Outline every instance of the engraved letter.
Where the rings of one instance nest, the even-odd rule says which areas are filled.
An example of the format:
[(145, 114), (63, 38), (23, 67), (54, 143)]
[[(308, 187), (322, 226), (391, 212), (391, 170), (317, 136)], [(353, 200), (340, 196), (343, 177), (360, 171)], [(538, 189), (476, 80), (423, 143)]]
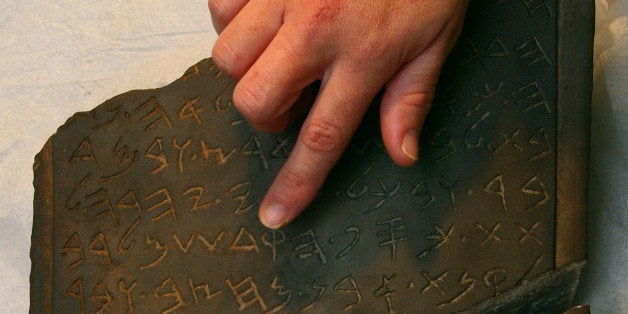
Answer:
[(128, 173), (135, 164), (137, 160), (138, 151), (136, 150), (131, 154), (129, 154), (127, 145), (122, 144), (123, 137), (120, 137), (116, 143), (113, 152), (113, 156), (120, 156), (119, 164), (121, 165), (121, 169), (118, 171), (109, 175), (101, 176), (100, 180), (105, 183), (108, 183), (115, 179)]
[(523, 193), (534, 196), (542, 196), (542, 198), (532, 205), (525, 210), (527, 211), (531, 211), (543, 206), (549, 199), (549, 193), (545, 189), (544, 183), (540, 180), (538, 174), (526, 182), (521, 189)]
[(289, 289), (285, 289), (285, 291), (283, 285), (278, 284), (278, 279), (279, 278), (275, 277), (272, 282), (271, 285), (271, 289), (275, 291), (276, 291), (276, 295), (281, 296), (286, 296), (286, 297), (283, 302), (266, 312), (267, 314), (276, 313), (282, 310), (289, 302), (291, 298), (291, 290)]
[(293, 250), (301, 260), (315, 255), (319, 257), (321, 264), (327, 264), (327, 259), (319, 243), (315, 234), (311, 229), (307, 231), (298, 235), (292, 239), (292, 241), (299, 240), (305, 240), (305, 242), (297, 242), (298, 244)]
[(68, 287), (65, 293), (68, 296), (73, 297), (79, 300), (80, 304), (80, 313), (83, 314), (86, 312), (85, 307), (85, 303), (83, 285), (82, 277), (79, 277)]
[(475, 122), (467, 129), (465, 133), (464, 138), (465, 147), (469, 149), (474, 148), (480, 147), (482, 145), (484, 138), (480, 135), (478, 136), (476, 141), (474, 143), (471, 138), (472, 133), (476, 131), (479, 127), (480, 123), (487, 119), (490, 115), (490, 112), (486, 112)]
[(538, 82), (534, 82), (529, 84), (518, 89), (521, 94), (521, 98), (515, 102), (516, 104), (525, 107), (520, 111), (525, 112), (533, 109), (538, 107), (542, 107), (547, 114), (551, 113), (549, 103), (546, 98)]
[(468, 271), (465, 271), (460, 278), (459, 283), (462, 285), (466, 285), (465, 289), (462, 292), (448, 300), (437, 305), (438, 308), (444, 307), (452, 304), (457, 303), (463, 298), (474, 290), (475, 286), (476, 279), (468, 276)]
[[(219, 112), (224, 112), (229, 108), (230, 108), (232, 104), (231, 100), (224, 101), (225, 104), (223, 106), (223, 96), (231, 94), (231, 90), (235, 84), (235, 80), (228, 83), (228, 84), (217, 96), (214, 101), (214, 106), (216, 111)], [(222, 76), (222, 72), (218, 71), (214, 77), (217, 78), (221, 76)]]
[(393, 274), (392, 276), (388, 277), (384, 274), (382, 274), (382, 284), (374, 291), (373, 295), (377, 297), (384, 297), (387, 305), (388, 313), (395, 313), (393, 309), (392, 302), (392, 297), (398, 293), (389, 287), (389, 284), (394, 278), (397, 274)]
[(257, 135), (253, 134), (250, 138), (248, 142), (243, 146), (241, 152), (246, 155), (257, 155), (260, 161), (260, 165), (261, 169), (265, 170), (269, 170), (269, 165), (266, 157), (261, 146), (261, 143)]
[(501, 291), (499, 286), (507, 280), (507, 275), (506, 270), (500, 268), (496, 268), (486, 272), (483, 278), (485, 285), (489, 288), (493, 290), (495, 296), (499, 295)]
[(528, 228), (525, 227), (518, 224), (517, 223), (518, 228), (522, 233), (521, 237), (518, 241), (518, 243), (522, 243), (526, 241), (527, 239), (531, 239), (540, 246), (544, 245), (543, 244), (542, 240), (535, 234), (532, 231), (542, 223), (540, 221), (536, 221), (535, 223)]
[(195, 305), (199, 303), (199, 298), (197, 294), (197, 291), (202, 291), (205, 295), (203, 299), (206, 301), (208, 301), (221, 294), (221, 290), (216, 290), (212, 292), (208, 284), (203, 284), (196, 286), (193, 283), (191, 277), (188, 281), (191, 290), (193, 295)]
[[(252, 277), (248, 277), (243, 280), (235, 285), (234, 286), (228, 277), (225, 281), (239, 305), (238, 310), (242, 311), (256, 303), (259, 303), (262, 311), (267, 311), (267, 306), (259, 294), (257, 287), (255, 283), (252, 279)], [(242, 291), (239, 289), (243, 287), (248, 284), (248, 288)]]
[(435, 240), (436, 242), (434, 245), (417, 255), (417, 259), (421, 259), (426, 257), (430, 253), (436, 250), (449, 241), (451, 237), (455, 225), (453, 224), (448, 230), (446, 234), (441, 227), (437, 226), (432, 226), (436, 229), (436, 234), (426, 236), (426, 239)]
[(142, 212), (142, 208), (140, 204), (134, 191), (133, 190), (129, 190), (123, 197), (119, 199), (116, 205), (118, 208), (125, 209), (135, 209), (138, 214)]
[(239, 233), (238, 233), (230, 247), (231, 250), (242, 251), (249, 251), (253, 250), (259, 253), (259, 249), (256, 241), (254, 237), (245, 227), (241, 227)]
[(374, 163), (367, 168), (365, 172), (364, 172), (348, 187), (346, 191), (346, 195), (351, 199), (355, 199), (360, 197), (364, 195), (368, 190), (368, 186), (367, 185), (363, 185), (361, 186), (361, 190), (359, 192), (354, 190), (359, 181), (364, 177), (372, 170), (375, 165)]
[(192, 117), (195, 121), (197, 125), (201, 125), (201, 120), (199, 116), (200, 113), (203, 112), (203, 108), (197, 108), (193, 106), (198, 102), (199, 98), (199, 97), (195, 98), (191, 100), (186, 97), (184, 99), (185, 103), (184, 104), (179, 111), (178, 116), (181, 121), (182, 121), (190, 117)]
[(446, 129), (441, 128), (436, 131), (431, 139), (427, 143), (427, 144), (436, 148), (443, 147), (446, 149), (440, 156), (433, 159), (431, 162), (435, 164), (445, 160), (453, 156), (456, 152), (456, 150), (454, 142), (454, 138), (450, 136)]
[[(237, 214), (243, 214), (251, 210), (256, 204), (255, 202), (249, 203), (251, 204), (246, 205), (246, 201), (247, 201), (250, 194), (251, 188), (251, 183), (247, 181), (247, 182), (238, 183), (230, 189), (227, 193), (229, 195), (237, 195), (231, 199), (239, 203), (234, 212)], [(240, 191), (241, 194), (236, 194), (237, 191)]]
[(163, 170), (169, 166), (168, 162), (163, 151), (162, 143), (162, 139), (158, 137), (154, 141), (151, 145), (147, 150), (145, 154), (147, 158), (155, 160), (161, 164), (156, 168), (150, 171), (151, 174), (155, 174)]
[(146, 212), (150, 212), (158, 208), (162, 207), (166, 207), (165, 210), (158, 215), (150, 219), (153, 222), (157, 221), (161, 219), (166, 215), (170, 214), (173, 218), (176, 223), (177, 218), (174, 205), (171, 197), (170, 193), (167, 188), (162, 188), (145, 197), (144, 200), (146, 201), (155, 197), (162, 193), (163, 199), (157, 203), (147, 209), (146, 208)]
[(492, 57), (502, 57), (510, 55), (505, 45), (502, 40), (499, 39), (499, 37), (495, 37), (493, 41), (490, 43), (485, 52), (487, 56)]
[(348, 254), (357, 244), (359, 242), (360, 236), (360, 230), (358, 227), (352, 226), (345, 229), (345, 233), (353, 233), (353, 239), (350, 244), (346, 247), (339, 253), (336, 256), (337, 260), (344, 256)]
[[(278, 245), (284, 242), (286, 238), (284, 232), (280, 230), (274, 230), (274, 229), (269, 232), (272, 234), (272, 240), (267, 240), (268, 232), (264, 232), (261, 238), (262, 243), (267, 246), (270, 247), (272, 254), (273, 262), (276, 262), (277, 246)], [(281, 237), (277, 237), (278, 234)]]
[(183, 173), (184, 169), (183, 162), (183, 155), (185, 148), (187, 148), (191, 142), (192, 138), (189, 138), (181, 145), (178, 144), (176, 138), (173, 138), (172, 143), (173, 147), (177, 149), (178, 151), (178, 168), (180, 173)]
[(152, 119), (156, 117), (148, 126), (146, 126), (144, 130), (147, 131), (154, 127), (158, 122), (162, 121), (167, 125), (169, 129), (173, 128), (171, 123), (163, 108), (159, 103), (156, 98), (152, 97), (137, 107), (134, 111), (137, 112), (142, 111), (149, 106), (152, 106), (152, 110), (139, 120), (143, 122), (147, 120)]
[(350, 293), (355, 295), (355, 301), (348, 305), (342, 308), (341, 311), (347, 311), (351, 310), (361, 302), (362, 298), (361, 293), (359, 292), (357, 284), (354, 278), (350, 275), (340, 281), (334, 286), (334, 290), (340, 292), (346, 293)]
[(288, 135), (286, 138), (282, 139), (277, 136), (276, 138), (277, 142), (277, 146), (271, 151), (271, 156), (275, 158), (288, 158), (291, 152), (291, 148), (290, 150), (288, 146), (288, 141), (291, 139), (292, 135)]
[(424, 179), (423, 181), (418, 182), (412, 190), (411, 193), (412, 196), (423, 196), (425, 200), (421, 206), (422, 208), (426, 208), (430, 206), (435, 200), (431, 190)]
[(391, 247), (391, 260), (395, 261), (397, 252), (397, 242), (405, 240), (408, 238), (400, 232), (405, 229), (404, 225), (396, 226), (401, 221), (402, 217), (397, 217), (386, 221), (376, 222), (377, 225), (388, 225), (388, 229), (376, 233), (377, 237), (388, 236), (387, 240), (386, 240), (377, 244), (380, 247), (387, 246), (387, 245)]
[(187, 190), (182, 194), (185, 196), (191, 194), (188, 198), (188, 199), (193, 201), (194, 202), (189, 211), (193, 211), (202, 209), (206, 209), (215, 204), (221, 203), (219, 199), (216, 199), (212, 202), (208, 201), (203, 203), (200, 203), (203, 196), (204, 188), (199, 186), (197, 187), (193, 187)]
[(198, 66), (199, 65), (194, 65), (194, 66), (188, 69), (181, 78), (181, 80), (185, 82), (191, 78), (192, 77), (198, 76), (200, 73)]
[(201, 145), (201, 155), (205, 160), (209, 160), (210, 156), (214, 155), (214, 159), (215, 161), (218, 165), (222, 165), (225, 164), (235, 151), (235, 149), (231, 149), (228, 154), (224, 155), (222, 148), (218, 147), (219, 148), (208, 148), (207, 144), (202, 140), (200, 141)]
[(139, 268), (141, 270), (145, 270), (149, 268), (153, 267), (163, 260), (167, 254), (168, 252), (168, 248), (167, 243), (162, 245), (157, 239), (151, 239), (146, 233), (146, 237), (145, 244), (148, 246), (152, 245), (152, 249), (156, 251), (160, 251), (161, 252), (159, 256), (154, 260), (144, 265), (140, 265)]
[(68, 271), (80, 265), (85, 261), (85, 257), (84, 252), (80, 238), (77, 232), (74, 232), (70, 238), (66, 242), (62, 249), (61, 256), (65, 258), (68, 253), (79, 254), (78, 258), (70, 264), (67, 268)]
[(473, 92), (473, 96), (474, 96), (480, 100), (470, 110), (465, 113), (465, 117), (469, 117), (473, 113), (477, 111), (489, 100), (500, 92), (503, 86), (503, 82), (500, 82), (496, 88), (492, 89), (488, 84), (484, 84), (484, 92)]
[(503, 133), (500, 132), (500, 136), (501, 136), (503, 140), (493, 151), (493, 153), (497, 153), (505, 147), (503, 146), (509, 145), (514, 148), (520, 152), (522, 152), (523, 148), (516, 142), (515, 138), (519, 135), (520, 131), (521, 130), (517, 129), (510, 134), (512, 135), (507, 135)]
[(459, 175), (457, 173), (456, 176), (452, 179), (450, 184), (446, 184), (445, 182), (446, 176), (444, 175), (439, 178), (439, 180), (440, 186), (448, 190), (449, 194), (450, 202), (450, 210), (455, 212), (457, 210), (456, 205), (456, 198), (455, 194), (454, 189), (456, 186)]
[(106, 240), (105, 233), (99, 232), (92, 241), (89, 246), (89, 251), (94, 254), (102, 257), (105, 263), (111, 268), (113, 268), (112, 262), (110, 258), (109, 248)]
[(126, 296), (127, 304), (127, 312), (128, 314), (132, 314), (134, 313), (134, 309), (132, 297), (132, 290), (136, 288), (138, 284), (138, 282), (137, 281), (133, 281), (130, 285), (129, 287), (125, 287), (127, 283), (123, 279), (118, 282), (118, 290)]
[(382, 198), (378, 202), (368, 209), (363, 212), (364, 214), (368, 214), (377, 209), (381, 208), (387, 200), (395, 195), (401, 187), (402, 181), (398, 180), (396, 185), (391, 189), (386, 185), (383, 179), (379, 179), (378, 181), (382, 192), (372, 192), (371, 195)]
[(109, 312), (109, 306), (113, 302), (113, 298), (110, 291), (108, 290), (103, 281), (101, 281), (95, 285), (93, 289), (91, 294), (90, 299), (98, 304), (98, 309), (94, 312), (99, 313)]
[(501, 243), (502, 239), (496, 234), (498, 230), (499, 230), (501, 226), (501, 222), (497, 222), (490, 231), (480, 223), (476, 223), (475, 226), (485, 234), (485, 237), (481, 243), (481, 246), (484, 246), (488, 241), (492, 240), (497, 243)]
[(505, 188), (503, 180), (503, 174), (500, 174), (495, 177), (485, 185), (484, 190), (484, 192), (497, 195), (500, 197), (501, 201), (502, 208), (506, 213), (507, 209), (505, 194)]
[(92, 146), (90, 141), (89, 138), (84, 138), (82, 141), (73, 152), (68, 162), (70, 162), (76, 160), (91, 161), (96, 162), (96, 158), (93, 152)]
[(184, 246), (179, 237), (174, 233), (172, 237), (175, 242), (180, 249), (185, 253), (187, 253), (196, 238), (205, 248), (209, 252), (213, 252), (216, 250), (217, 244), (223, 237), (224, 233), (221, 231), (214, 239), (213, 243), (211, 243), (203, 236), (197, 232), (193, 232), (189, 237)]
[(537, 38), (538, 37), (534, 37), (526, 41), (521, 44), (515, 50), (520, 53), (520, 58), (525, 59), (529, 59), (528, 66), (536, 63), (541, 62), (547, 63), (547, 65), (550, 65), (550, 62), (545, 52)]
[(316, 279), (312, 285), (313, 289), (318, 291), (317, 295), (314, 299), (314, 300), (304, 307), (300, 309), (300, 312), (305, 312), (310, 310), (314, 308), (314, 303), (319, 300), (321, 296), (324, 292), (326, 290), (326, 286), (319, 286), (318, 282), (320, 278), (316, 278)]
[(104, 207), (104, 210), (95, 215), (93, 219), (97, 219), (103, 215), (109, 214), (115, 223), (116, 225), (120, 225), (118, 219), (113, 207), (112, 207), (110, 199), (108, 194), (105, 189), (102, 188), (91, 194), (86, 195), (85, 198), (87, 200), (100, 196), (100, 199), (88, 206), (87, 210), (92, 210), (93, 208)]
[(542, 145), (543, 147), (542, 151), (528, 158), (527, 161), (534, 161), (543, 158), (547, 156), (549, 152), (549, 137), (547, 133), (543, 127), (538, 130), (529, 138), (528, 143), (535, 145)]
[(130, 241), (129, 245), (127, 247), (123, 247), (124, 244), (130, 235), (137, 227), (141, 222), (143, 218), (139, 217), (138, 217), (125, 233), (120, 240), (117, 249), (118, 255), (123, 255), (129, 252), (134, 248), (135, 242), (134, 240)]
[[(162, 312), (162, 314), (166, 314), (174, 312), (179, 308), (186, 304), (181, 295), (181, 294), (170, 276), (169, 278), (165, 279), (162, 283), (153, 289), (153, 293), (154, 297), (158, 299), (165, 298), (173, 298), (176, 302), (176, 303)], [(171, 289), (168, 291), (164, 290), (167, 288)]]
[(441, 288), (439, 283), (443, 282), (444, 278), (448, 275), (449, 271), (446, 271), (441, 274), (435, 278), (430, 277), (429, 273), (425, 272), (421, 272), (424, 277), (428, 282), (428, 284), (421, 290), (421, 294), (423, 294), (428, 291), (428, 290), (433, 289), (437, 290), (440, 294), (444, 296), (445, 294), (444, 290)]
[(72, 200), (76, 195), (79, 190), (80, 189), (84, 186), (87, 181), (87, 180), (91, 175), (91, 173), (88, 173), (88, 174), (84, 176), (78, 184), (73, 188), (71, 193), (68, 196), (65, 201), (65, 209), (69, 211), (76, 210), (85, 210), (85, 209), (81, 207), (83, 206), (80, 201), (72, 201)]
[(530, 16), (532, 16), (534, 12), (538, 10), (539, 9), (544, 9), (546, 12), (548, 17), (551, 16), (551, 10), (550, 6), (546, 2), (546, 0), (522, 0), (522, 1), (526, 7)]

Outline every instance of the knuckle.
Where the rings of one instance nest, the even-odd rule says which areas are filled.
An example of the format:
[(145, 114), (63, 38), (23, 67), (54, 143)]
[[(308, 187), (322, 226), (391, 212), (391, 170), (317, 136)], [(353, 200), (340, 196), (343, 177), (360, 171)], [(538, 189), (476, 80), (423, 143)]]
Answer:
[(428, 110), (430, 109), (435, 98), (435, 92), (431, 91), (431, 92), (422, 93), (418, 102), (417, 105), (420, 109)]
[(257, 126), (261, 126), (265, 125), (269, 115), (264, 109), (267, 107), (267, 92), (257, 79), (243, 81), (237, 85), (232, 97), (234, 104), (243, 116), (253, 124)]
[(306, 6), (310, 8), (309, 13), (309, 17), (311, 22), (317, 25), (323, 25), (332, 21), (335, 20), (342, 7), (342, 1), (332, 0), (317, 0), (315, 1), (310, 1), (308, 6)]
[(429, 92), (420, 92), (403, 95), (398, 102), (404, 106), (415, 107), (420, 110), (425, 110), (425, 111), (429, 110), (436, 94), (432, 91)]
[(315, 153), (339, 155), (343, 150), (345, 145), (344, 144), (342, 130), (333, 123), (326, 121), (316, 121), (311, 123), (304, 128), (302, 136), (302, 141), (306, 148)]
[(318, 61), (311, 55), (314, 48), (312, 44), (313, 40), (307, 33), (309, 32), (299, 29), (299, 36), (295, 36), (295, 38), (290, 40), (279, 40), (273, 43), (274, 44), (273, 49), (268, 51), (268, 54), (271, 55), (278, 60), (277, 62), (283, 64), (283, 68), (272, 70), (278, 73), (280, 72), (286, 75), (300, 75), (299, 70), (308, 69), (308, 65)]
[(216, 42), (212, 51), (212, 58), (217, 67), (223, 72), (234, 79), (239, 80), (243, 75), (243, 70), (238, 67), (238, 62), (243, 56), (237, 52), (237, 50), (224, 40), (219, 38)]
[(298, 29), (299, 35), (297, 39), (300, 39), (302, 46), (308, 46), (321, 41), (326, 34), (330, 33), (330, 28), (334, 27), (336, 21), (341, 10), (341, 1), (333, 0), (312, 0), (307, 2), (303, 7), (307, 8), (299, 18), (306, 23), (300, 23)]

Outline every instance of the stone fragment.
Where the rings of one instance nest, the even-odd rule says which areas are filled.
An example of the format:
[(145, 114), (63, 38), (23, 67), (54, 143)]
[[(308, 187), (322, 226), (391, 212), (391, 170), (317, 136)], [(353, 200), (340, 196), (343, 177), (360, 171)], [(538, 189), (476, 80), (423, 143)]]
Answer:
[(234, 82), (221, 73), (209, 58), (191, 67), (180, 79), (163, 88), (130, 92), (117, 96), (88, 112), (76, 114), (50, 138), (35, 160), (35, 211), (32, 244), (31, 311), (36, 313), (135, 312), (223, 312), (336, 312), (346, 310), (370, 313), (524, 311), (557, 312), (568, 310), (585, 256), (584, 226), (588, 141), (588, 104), (593, 14), (592, 3), (575, 5), (566, 1), (486, 1), (472, 1), (461, 39), (445, 67), (436, 98), (421, 138), (421, 156), (417, 165), (405, 170), (394, 165), (384, 150), (379, 130), (376, 99), (351, 143), (314, 202), (295, 222), (280, 230), (266, 230), (257, 220), (258, 205), (298, 137), (298, 124), (281, 134), (269, 135), (256, 131), (243, 120), (230, 101)]

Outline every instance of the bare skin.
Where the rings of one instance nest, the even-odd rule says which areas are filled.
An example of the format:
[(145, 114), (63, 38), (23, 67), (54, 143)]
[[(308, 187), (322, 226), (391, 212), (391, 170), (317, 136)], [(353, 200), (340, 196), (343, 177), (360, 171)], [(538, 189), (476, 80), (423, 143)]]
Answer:
[(380, 116), (383, 140), (390, 157), (400, 166), (408, 167), (416, 162), (419, 152), (419, 134), (433, 99), (435, 87), (443, 64), (460, 33), (468, 0), (208, 0), (215, 28), (220, 34), (213, 50), (213, 59), (220, 69), (238, 81), (233, 96), (234, 105), (251, 124), (262, 131), (277, 132), (286, 128), (305, 109), (297, 101), (305, 88), (314, 81), (321, 80), (321, 87), (303, 125), (292, 153), (278, 174), (261, 204), (259, 214), (261, 222), (269, 228), (280, 228), (294, 219), (313, 199), (351, 139), (370, 103), (380, 89), (385, 87)]

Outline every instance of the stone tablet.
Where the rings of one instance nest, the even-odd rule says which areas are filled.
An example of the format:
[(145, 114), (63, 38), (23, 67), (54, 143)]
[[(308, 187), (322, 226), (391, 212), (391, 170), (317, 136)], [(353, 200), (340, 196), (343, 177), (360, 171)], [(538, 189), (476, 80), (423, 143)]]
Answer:
[(311, 206), (293, 223), (277, 231), (264, 228), (256, 219), (259, 202), (293, 147), (299, 125), (277, 135), (262, 134), (248, 125), (230, 103), (234, 82), (221, 73), (209, 58), (191, 67), (180, 79), (160, 89), (127, 92), (104, 103), (89, 112), (76, 114), (51, 137), (35, 160), (35, 211), (32, 244), (31, 313), (127, 312), (132, 313), (255, 313), (312, 312), (403, 313), (469, 311), (562, 311), (568, 309), (585, 256), (585, 219), (593, 2), (488, 0), (471, 2), (463, 34), (443, 71), (436, 98), (421, 138), (421, 158), (416, 166), (406, 169), (395, 166), (384, 150), (379, 132), (377, 99), (345, 153)]

